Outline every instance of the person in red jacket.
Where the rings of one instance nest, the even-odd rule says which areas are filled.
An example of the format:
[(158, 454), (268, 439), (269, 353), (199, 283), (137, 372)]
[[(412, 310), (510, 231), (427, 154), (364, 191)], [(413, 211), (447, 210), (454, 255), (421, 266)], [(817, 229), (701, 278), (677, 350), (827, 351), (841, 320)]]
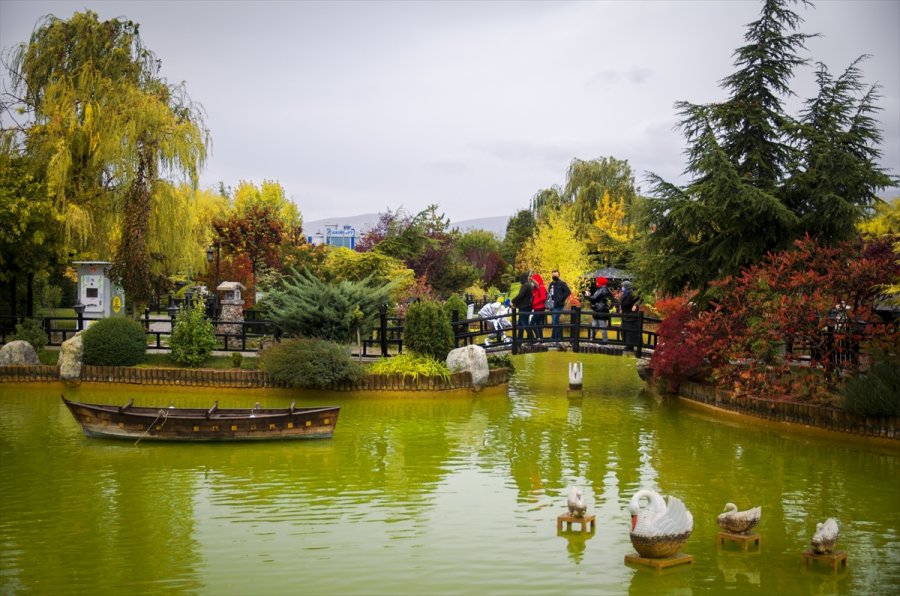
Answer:
[(543, 329), (546, 319), (546, 304), (547, 291), (542, 278), (539, 274), (536, 273), (531, 276), (531, 280), (535, 283), (532, 295), (532, 312), (530, 324), (528, 331), (530, 338), (537, 339), (543, 339)]

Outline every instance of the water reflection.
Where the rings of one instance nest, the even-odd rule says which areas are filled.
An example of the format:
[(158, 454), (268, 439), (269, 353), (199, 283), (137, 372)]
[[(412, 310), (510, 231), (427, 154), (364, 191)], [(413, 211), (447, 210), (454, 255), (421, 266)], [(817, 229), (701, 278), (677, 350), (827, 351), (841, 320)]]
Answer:
[(591, 540), (595, 534), (591, 532), (583, 532), (574, 530), (564, 530), (559, 534), (566, 539), (566, 551), (571, 559), (576, 565), (581, 563), (584, 558), (584, 554), (587, 546), (587, 541)]
[[(900, 460), (897, 453), (727, 420), (646, 394), (630, 359), (600, 356), (584, 358), (585, 389), (582, 395), (567, 395), (567, 354), (520, 356), (509, 393), (396, 395), (203, 390), (194, 388), (82, 386), (73, 398), (122, 404), (133, 395), (136, 403), (208, 406), (215, 398), (223, 405), (340, 405), (342, 409), (334, 439), (324, 441), (222, 445), (134, 444), (83, 438), (52, 386), (0, 386), (0, 553), (0, 592), (203, 593), (307, 593), (408, 593), (411, 586), (426, 593), (654, 593), (862, 593), (871, 585), (900, 589)], [(623, 565), (623, 557), (630, 552), (628, 502), (635, 491), (644, 487), (680, 497), (695, 516), (694, 533), (683, 550), (696, 557), (696, 565), (657, 572)], [(761, 552), (748, 554), (715, 547), (716, 519), (726, 501), (763, 508)], [(839, 548), (850, 551), (850, 571), (844, 575), (800, 570), (799, 555), (808, 545), (815, 523), (831, 515), (841, 522)], [(565, 510), (568, 487), (580, 486), (597, 521), (595, 534), (556, 534), (556, 517)]]
[(723, 549), (718, 554), (716, 559), (718, 568), (722, 575), (723, 581), (730, 586), (738, 588), (752, 586), (758, 587), (761, 583), (760, 556), (758, 552), (748, 553), (738, 553), (728, 552)]
[(689, 564), (667, 569), (657, 570), (641, 567), (635, 569), (630, 581), (627, 594), (638, 596), (645, 596), (649, 594), (665, 594), (673, 596), (689, 596), (693, 594), (693, 566)]

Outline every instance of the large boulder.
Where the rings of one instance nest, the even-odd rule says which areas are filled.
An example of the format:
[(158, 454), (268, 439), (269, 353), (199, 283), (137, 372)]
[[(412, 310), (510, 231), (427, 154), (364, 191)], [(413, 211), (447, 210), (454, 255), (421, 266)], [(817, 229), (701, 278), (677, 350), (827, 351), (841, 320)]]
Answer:
[(15, 365), (39, 365), (40, 361), (34, 348), (29, 342), (22, 340), (15, 340), (4, 345), (0, 350), (0, 366)]
[(81, 373), (83, 357), (83, 347), (82, 332), (76, 333), (76, 335), (62, 343), (58, 360), (59, 368), (59, 377), (62, 382), (69, 385), (81, 383)]
[(469, 371), (472, 376), (473, 387), (480, 388), (487, 383), (489, 376), (489, 367), (485, 350), (481, 346), (475, 345), (469, 345), (452, 350), (448, 355), (446, 363), (451, 372)]

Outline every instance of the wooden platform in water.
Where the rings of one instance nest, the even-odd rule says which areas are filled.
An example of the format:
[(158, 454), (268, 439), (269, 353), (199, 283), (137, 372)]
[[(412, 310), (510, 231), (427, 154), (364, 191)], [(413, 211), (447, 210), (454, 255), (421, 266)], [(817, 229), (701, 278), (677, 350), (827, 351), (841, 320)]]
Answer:
[(564, 514), (557, 517), (557, 532), (562, 532), (563, 524), (567, 524), (567, 530), (572, 530), (572, 524), (580, 524), (581, 532), (584, 533), (588, 531), (588, 523), (590, 527), (590, 532), (595, 532), (595, 515), (587, 515), (579, 517), (569, 514)]
[(749, 546), (751, 543), (756, 545), (757, 549), (761, 546), (761, 534), (757, 533), (747, 534), (739, 534), (723, 531), (717, 532), (717, 544), (724, 545), (726, 541), (733, 542), (740, 544), (743, 551), (748, 551)]
[(801, 553), (801, 559), (803, 564), (808, 565), (812, 561), (822, 561), (827, 562), (832, 569), (836, 571), (839, 564), (845, 568), (847, 564), (847, 551), (835, 551), (831, 553), (821, 554), (817, 554), (810, 550)]
[(694, 556), (689, 554), (679, 553), (670, 557), (656, 559), (646, 558), (634, 553), (624, 557), (625, 564), (634, 564), (646, 566), (656, 569), (661, 569), (686, 564), (694, 564), (695, 560)]

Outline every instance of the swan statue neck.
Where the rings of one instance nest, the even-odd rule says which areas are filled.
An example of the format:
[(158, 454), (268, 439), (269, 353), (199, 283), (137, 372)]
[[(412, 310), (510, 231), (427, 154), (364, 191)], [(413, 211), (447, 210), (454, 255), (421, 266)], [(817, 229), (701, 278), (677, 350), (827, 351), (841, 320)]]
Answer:
[(647, 498), (649, 503), (649, 508), (652, 510), (658, 510), (662, 511), (666, 509), (666, 505), (661, 495), (655, 491), (643, 489), (636, 492), (633, 496), (630, 503), (629, 508), (632, 514), (636, 514), (640, 509), (640, 503), (643, 498)]

